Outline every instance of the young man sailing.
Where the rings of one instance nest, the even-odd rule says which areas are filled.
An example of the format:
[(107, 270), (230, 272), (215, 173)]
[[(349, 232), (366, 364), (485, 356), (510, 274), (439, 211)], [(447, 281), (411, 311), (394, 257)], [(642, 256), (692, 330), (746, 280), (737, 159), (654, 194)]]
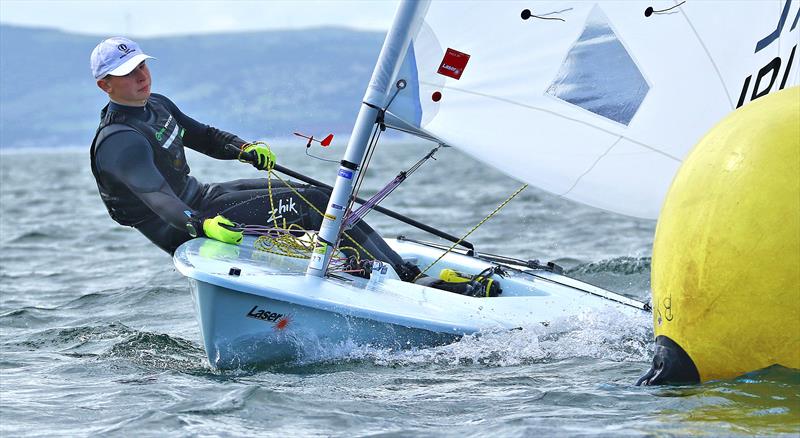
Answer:
[[(252, 165), (261, 170), (272, 168), (276, 157), (264, 142), (246, 142), (235, 135), (201, 123), (182, 113), (172, 101), (163, 95), (151, 93), (152, 80), (146, 61), (154, 58), (144, 53), (136, 42), (122, 37), (113, 37), (100, 42), (92, 52), (90, 59), (91, 70), (98, 87), (108, 95), (110, 101), (101, 111), (100, 123), (91, 146), (91, 166), (101, 197), (113, 219), (122, 225), (134, 227), (162, 250), (172, 254), (179, 245), (194, 237), (203, 236), (233, 244), (241, 243), (242, 233), (233, 223), (270, 226), (275, 215), (281, 215), (281, 225), (297, 225), (307, 230), (318, 230), (322, 217), (282, 183), (273, 181), (272, 204), (266, 179), (248, 179), (204, 185), (192, 176), (185, 157), (184, 146), (221, 160), (237, 160), (244, 152), (259, 157)], [(390, 263), (403, 281), (413, 281), (420, 272), (416, 266), (405, 263), (365, 221), (359, 221), (347, 233), (376, 259)], [(329, 194), (315, 186), (292, 186), (321, 211), (325, 210)]]

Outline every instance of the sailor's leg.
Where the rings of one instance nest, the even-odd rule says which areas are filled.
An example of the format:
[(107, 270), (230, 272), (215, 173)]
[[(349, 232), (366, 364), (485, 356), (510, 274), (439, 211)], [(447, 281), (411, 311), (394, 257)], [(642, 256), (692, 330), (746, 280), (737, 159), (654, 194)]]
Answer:
[[(393, 250), (378, 233), (373, 230), (365, 221), (361, 220), (348, 230), (345, 231), (345, 235), (342, 239), (342, 246), (358, 247), (353, 241), (357, 242), (360, 246), (376, 259), (390, 263), (404, 280), (402, 272), (403, 258)], [(362, 258), (372, 258), (362, 252), (359, 248), (359, 252)]]
[[(266, 178), (259, 178), (255, 179), (243, 179), (211, 184), (208, 187), (199, 203), (194, 207), (201, 211), (208, 209), (211, 202), (224, 195), (246, 191), (257, 190), (262, 190), (267, 194), (270, 186), (275, 190), (286, 188), (286, 184), (280, 180), (274, 179), (270, 181)], [(287, 183), (293, 187), (301, 187), (303, 186), (292, 182)]]
[[(202, 211), (205, 216), (222, 215), (234, 222), (242, 224), (253, 225), (273, 226), (283, 228), (296, 225), (305, 229), (312, 229), (315, 221), (313, 216), (320, 216), (307, 206), (299, 195), (287, 187), (283, 186), (272, 190), (262, 189), (254, 189), (228, 192), (223, 194), (216, 193), (216, 196), (206, 202)], [(317, 227), (321, 220), (316, 220)]]

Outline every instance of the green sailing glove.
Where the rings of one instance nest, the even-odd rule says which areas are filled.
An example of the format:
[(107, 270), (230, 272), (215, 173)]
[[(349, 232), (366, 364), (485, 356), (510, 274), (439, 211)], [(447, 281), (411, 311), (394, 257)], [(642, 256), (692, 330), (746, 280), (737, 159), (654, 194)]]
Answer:
[(202, 224), (203, 232), (206, 237), (226, 243), (238, 245), (242, 240), (244, 234), (240, 231), (233, 230), (234, 225), (230, 220), (220, 215), (218, 215), (212, 218), (205, 219)]
[(250, 163), (259, 170), (269, 170), (275, 165), (276, 157), (267, 144), (263, 142), (253, 142), (244, 146), (242, 150), (243, 153), (251, 153), (256, 159), (257, 161)]

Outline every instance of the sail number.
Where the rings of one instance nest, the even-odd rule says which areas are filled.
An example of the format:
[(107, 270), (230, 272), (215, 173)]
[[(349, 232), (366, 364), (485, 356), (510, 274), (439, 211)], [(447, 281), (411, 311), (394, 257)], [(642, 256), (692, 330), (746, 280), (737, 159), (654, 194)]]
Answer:
[[(749, 95), (749, 102), (770, 93), (777, 79), (781, 76), (781, 80), (778, 91), (784, 88), (788, 79), (797, 47), (797, 43), (792, 49), (787, 60), (789, 61), (784, 64), (780, 56), (774, 58), (761, 68), (757, 73), (751, 93), (749, 93), (752, 80), (752, 74), (745, 78), (737, 105), (737, 109), (745, 103)], [(785, 28), (789, 10), (792, 0), (786, 0), (784, 7), (775, 29), (768, 35), (757, 42), (754, 53), (758, 53), (761, 50), (772, 45), (777, 40)], [(800, 16), (800, 11), (799, 9), (797, 15), (793, 20), (788, 32), (792, 32), (797, 27)], [(782, 64), (785, 65), (785, 69), (782, 76), (780, 75)]]

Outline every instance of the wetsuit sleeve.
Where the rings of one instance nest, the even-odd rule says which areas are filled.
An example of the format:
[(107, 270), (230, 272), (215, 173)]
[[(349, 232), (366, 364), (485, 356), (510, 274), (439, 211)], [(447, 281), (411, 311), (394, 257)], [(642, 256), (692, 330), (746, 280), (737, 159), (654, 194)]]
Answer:
[(108, 174), (122, 183), (164, 221), (170, 225), (182, 231), (186, 231), (186, 224), (189, 218), (185, 212), (189, 212), (196, 218), (199, 214), (193, 210), (178, 197), (173, 191), (154, 163), (153, 151), (145, 138), (133, 131), (124, 131), (113, 134), (105, 139), (97, 149), (96, 156), (96, 164), (99, 172)]
[(239, 148), (247, 142), (235, 135), (201, 123), (182, 113), (175, 104), (165, 97), (160, 96), (180, 126), (186, 130), (183, 139), (184, 145), (199, 152), (214, 158), (227, 160), (238, 159), (238, 151), (226, 149), (225, 145), (230, 143)]

